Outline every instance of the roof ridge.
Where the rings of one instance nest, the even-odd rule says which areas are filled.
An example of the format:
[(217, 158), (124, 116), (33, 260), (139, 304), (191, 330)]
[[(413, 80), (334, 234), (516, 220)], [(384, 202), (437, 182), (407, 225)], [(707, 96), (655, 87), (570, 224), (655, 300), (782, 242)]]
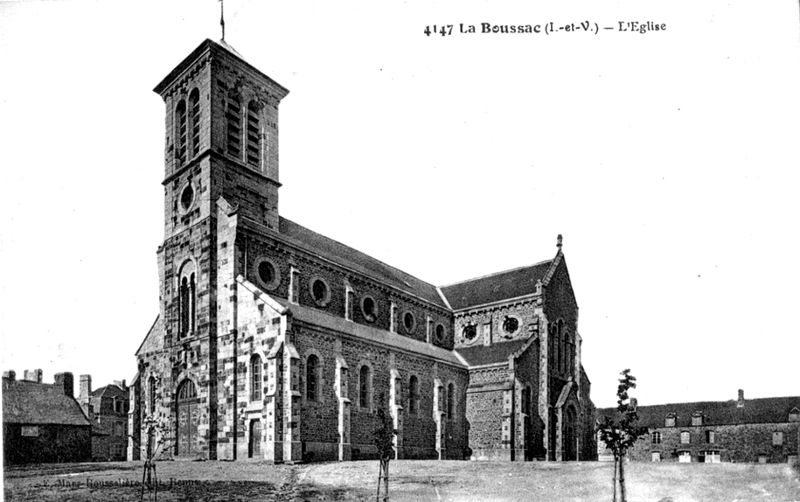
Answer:
[(440, 288), (444, 288), (461, 284), (491, 277), (528, 268), (530, 268), (545, 264), (545, 263), (552, 262), (552, 257), (551, 259), (543, 260), (539, 262), (527, 265), (520, 266), (513, 268), (497, 272), (491, 273), (476, 277), (443, 285), (439, 286)]
[[(319, 236), (366, 256), (387, 267), (403, 274), (411, 277), (430, 286), (436, 290), (437, 286), (431, 283), (401, 269), (387, 263), (377, 258), (370, 254), (366, 253), (340, 241), (327, 236), (298, 223), (283, 216), (280, 216), (280, 218), (290, 223), (303, 228), (308, 231), (314, 233)], [(412, 286), (406, 282), (407, 287), (414, 287)], [(346, 256), (341, 258), (348, 260)]]
[[(708, 404), (726, 404), (737, 403), (737, 399), (733, 398), (725, 400), (713, 400), (699, 401), (683, 402), (654, 404), (638, 404), (636, 408), (671, 407)], [(775, 396), (773, 397), (751, 398), (745, 398), (745, 403), (756, 401), (778, 400), (789, 399), (800, 399), (800, 396)], [(611, 406), (609, 407), (603, 407), (597, 409), (616, 409), (616, 406)]]

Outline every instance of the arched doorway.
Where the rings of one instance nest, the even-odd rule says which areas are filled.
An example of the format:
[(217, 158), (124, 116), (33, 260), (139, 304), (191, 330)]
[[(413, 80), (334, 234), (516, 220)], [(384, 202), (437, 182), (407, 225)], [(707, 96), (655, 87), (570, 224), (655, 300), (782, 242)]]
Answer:
[(177, 436), (176, 451), (178, 455), (191, 455), (199, 452), (199, 448), (197, 444), (197, 428), (200, 418), (199, 401), (194, 383), (187, 379), (182, 382), (178, 388), (177, 397)]
[(577, 436), (576, 432), (577, 428), (577, 412), (573, 406), (570, 406), (566, 409), (564, 421), (564, 442), (562, 446), (564, 454), (563, 460), (568, 461), (572, 461), (577, 460)]

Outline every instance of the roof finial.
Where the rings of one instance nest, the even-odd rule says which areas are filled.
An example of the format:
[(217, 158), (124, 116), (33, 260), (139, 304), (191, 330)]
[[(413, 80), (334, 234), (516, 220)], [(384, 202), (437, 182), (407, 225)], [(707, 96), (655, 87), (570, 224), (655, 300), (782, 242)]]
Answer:
[(558, 234), (557, 239), (557, 246), (560, 251), (561, 251), (563, 238), (561, 234)]
[(225, 37), (225, 33), (224, 12), (224, 0), (219, 0), (220, 2), (220, 11), (221, 13), (220, 22), (222, 34), (221, 40), (224, 41)]

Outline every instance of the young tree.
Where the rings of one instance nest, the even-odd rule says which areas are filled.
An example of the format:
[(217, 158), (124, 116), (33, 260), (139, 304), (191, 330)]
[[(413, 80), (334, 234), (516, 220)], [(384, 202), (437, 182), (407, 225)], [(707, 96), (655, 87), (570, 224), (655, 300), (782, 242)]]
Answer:
[(617, 391), (617, 415), (613, 418), (606, 416), (603, 421), (598, 427), (600, 438), (612, 452), (614, 457), (613, 492), (613, 501), (617, 502), (617, 486), (619, 484), (620, 502), (626, 502), (626, 493), (624, 471), (624, 459), (629, 449), (634, 446), (637, 441), (648, 433), (647, 428), (638, 426), (638, 417), (636, 409), (631, 405), (628, 393), (630, 389), (636, 388), (636, 378), (630, 374), (630, 369), (625, 369), (621, 374)]
[(167, 454), (169, 449), (174, 442), (171, 432), (172, 428), (169, 423), (159, 419), (159, 414), (156, 410), (160, 409), (163, 397), (161, 377), (156, 377), (154, 381), (154, 387), (149, 391), (154, 393), (150, 413), (143, 418), (139, 434), (139, 438), (144, 432), (145, 440), (145, 461), (143, 466), (142, 483), (140, 494), (140, 501), (144, 500), (145, 487), (147, 487), (149, 498), (157, 502), (158, 482), (156, 467), (156, 461), (160, 459)]
[(389, 498), (389, 462), (394, 454), (393, 441), (394, 436), (397, 432), (393, 427), (391, 418), (386, 414), (382, 408), (379, 408), (377, 414), (382, 426), (373, 432), (375, 443), (378, 451), (380, 464), (377, 491), (376, 502), (380, 502), (381, 495), (381, 481), (383, 481), (384, 487), (384, 496), (383, 501), (388, 502)]

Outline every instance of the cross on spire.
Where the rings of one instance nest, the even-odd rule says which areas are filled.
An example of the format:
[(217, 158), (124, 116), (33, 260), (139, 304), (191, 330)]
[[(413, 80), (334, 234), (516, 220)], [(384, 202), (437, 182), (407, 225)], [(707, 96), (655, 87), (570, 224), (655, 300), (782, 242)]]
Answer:
[(220, 10), (221, 14), (220, 21), (222, 35), (221, 40), (224, 41), (225, 37), (225, 33), (224, 12), (224, 0), (219, 0), (220, 2)]

